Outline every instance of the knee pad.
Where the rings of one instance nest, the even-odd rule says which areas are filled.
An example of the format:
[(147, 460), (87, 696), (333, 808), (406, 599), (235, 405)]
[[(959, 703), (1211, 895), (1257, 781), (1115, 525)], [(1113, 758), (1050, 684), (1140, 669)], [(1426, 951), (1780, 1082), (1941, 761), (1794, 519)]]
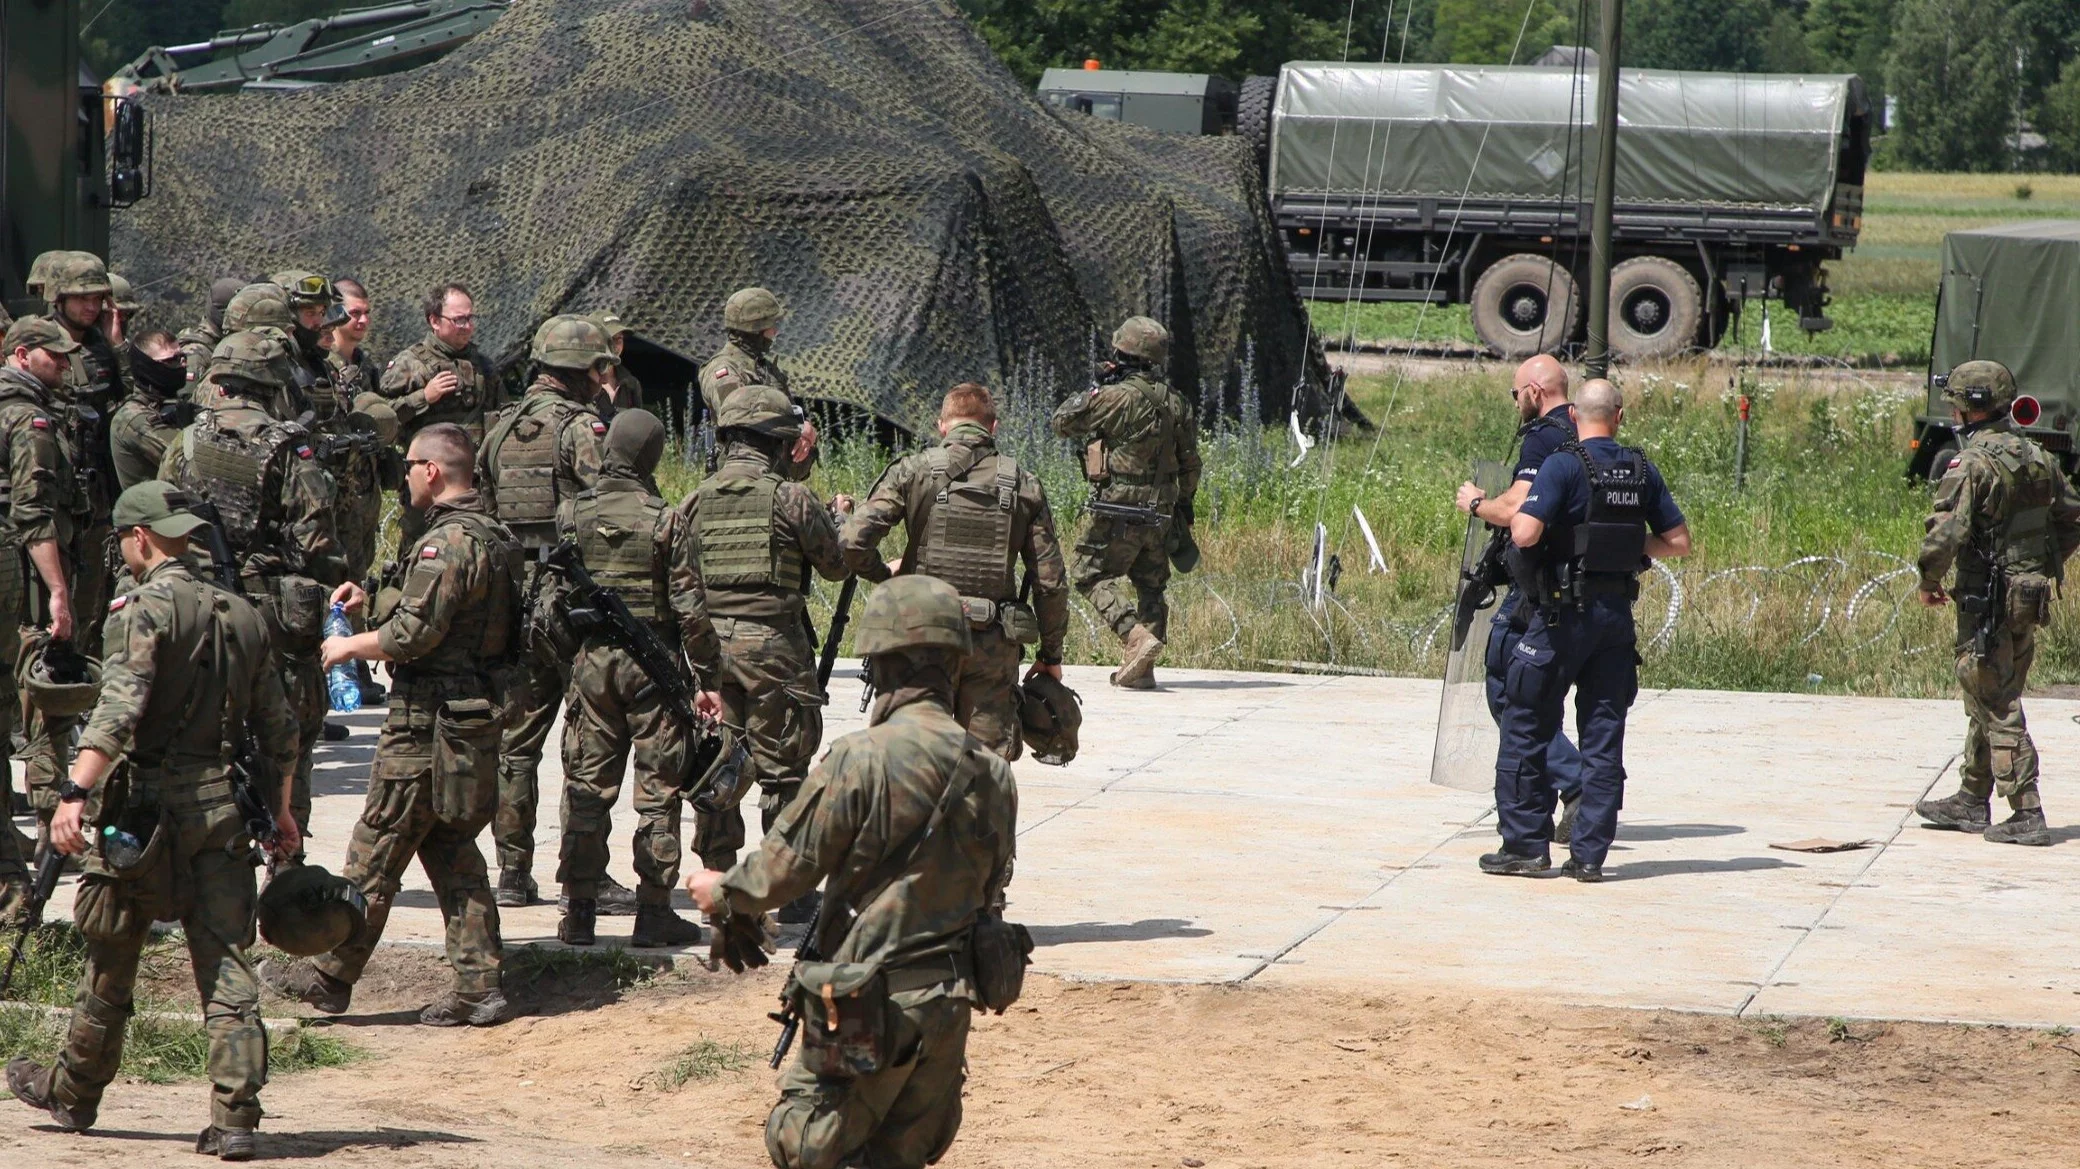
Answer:
[(838, 1145), (843, 1123), (838, 1109), (816, 1095), (784, 1094), (769, 1115), (765, 1130), (766, 1147), (773, 1165), (780, 1169), (838, 1169), (846, 1150)]

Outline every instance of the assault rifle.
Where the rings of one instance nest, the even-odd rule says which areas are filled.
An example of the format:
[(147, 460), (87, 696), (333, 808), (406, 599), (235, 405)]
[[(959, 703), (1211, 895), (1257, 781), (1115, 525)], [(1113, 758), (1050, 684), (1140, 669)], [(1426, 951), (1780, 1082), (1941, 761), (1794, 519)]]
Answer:
[(677, 792), (699, 811), (713, 814), (735, 808), (743, 790), (748, 752), (741, 742), (736, 744), (735, 757), (717, 772), (715, 783), (701, 785), (721, 738), (695, 710), (696, 691), (677, 655), (649, 623), (634, 616), (619, 593), (598, 583), (585, 566), (574, 542), (566, 540), (540, 553), (543, 566), (562, 575), (569, 585), (563, 604), (572, 630), (581, 637), (597, 634), (619, 646), (631, 656), (661, 700), (667, 713), (690, 735), (695, 746)]
[(58, 882), (66, 857), (54, 847), (49, 847), (37, 868), (27, 901), (23, 908), (23, 918), (8, 959), (4, 974), (0, 974), (0, 998), (4, 998), (23, 953), (27, 938), (41, 925), (44, 910)]
[(1989, 572), (1983, 594), (1960, 594), (1955, 598), (1960, 610), (1976, 618), (1972, 642), (1973, 655), (1978, 661), (1984, 662), (1993, 657), (1999, 638), (2007, 620), (2009, 583), (2006, 569), (1996, 558), (1988, 557)]
[[(250, 838), (263, 850), (272, 850), (279, 836), (273, 812), (265, 795), (270, 778), (267, 756), (249, 725), (237, 729), (236, 749), (230, 767), (230, 777), (235, 803)], [(205, 539), (212, 562), (212, 572), (219, 587), (235, 595), (241, 595), (236, 557), (229, 544), (220, 511), (213, 500), (190, 500), (189, 511), (206, 522)]]
[(817, 672), (819, 688), (828, 698), (828, 687), (843, 636), (849, 624), (851, 608), (857, 592), (858, 578), (856, 574), (847, 576), (842, 585), (834, 607), (830, 625), (823, 638)]
[[(800, 1015), (783, 991), (780, 1011), (769, 1013), (768, 1017), (781, 1025), (781, 1031), (769, 1061), (769, 1068), (779, 1069), (797, 1037), (800, 1025)], [(808, 923), (802, 940), (796, 948), (795, 964), (823, 961), (817, 942), (825, 914), (832, 903), (827, 895), (819, 904), (817, 910)]]
[(1507, 529), (1494, 528), (1481, 554), (1471, 567), (1462, 568), (1454, 608), (1451, 647), (1454, 652), (1463, 648), (1476, 613), (1494, 605), (1497, 589), (1511, 580), (1504, 557), (1511, 539)]
[(1159, 526), (1170, 517), (1152, 507), (1096, 500), (1092, 500), (1086, 504), (1086, 509), (1091, 515), (1112, 519), (1133, 526)]

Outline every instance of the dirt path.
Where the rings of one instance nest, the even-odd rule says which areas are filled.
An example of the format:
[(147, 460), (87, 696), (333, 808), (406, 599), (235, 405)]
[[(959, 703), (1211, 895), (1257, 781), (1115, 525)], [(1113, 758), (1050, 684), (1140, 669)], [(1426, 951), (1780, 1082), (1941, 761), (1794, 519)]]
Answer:
[[(2004, 1166), (2080, 1164), (2080, 1044), (2057, 1033), (1901, 1024), (1744, 1021), (1708, 1016), (1569, 1008), (1535, 1001), (1412, 993), (1368, 996), (1246, 988), (1036, 981), (1011, 1015), (977, 1020), (963, 1134), (944, 1164), (999, 1169), (1521, 1165), (1602, 1167), (1638, 1163), (1696, 1167)], [(764, 1018), (780, 979), (775, 967), (754, 978), (678, 973), (620, 995), (540, 999), (541, 1014), (493, 1030), (449, 1032), (411, 1026), (406, 1008), (439, 976), (435, 958), (389, 950), (359, 1012), (329, 1025), (369, 1054), (350, 1067), (282, 1077), (268, 1089), (265, 1156), (349, 1166), (695, 1166), (742, 1169), (766, 1164), (761, 1133), (772, 1087), (762, 1062), (775, 1030)], [(61, 1135), (10, 1104), (0, 1134), (0, 1165), (196, 1165), (187, 1143), (206, 1115), (204, 1086), (116, 1084), (96, 1136)], [(669, 1091), (656, 1076), (676, 1055), (704, 1041), (738, 1049), (744, 1066)]]

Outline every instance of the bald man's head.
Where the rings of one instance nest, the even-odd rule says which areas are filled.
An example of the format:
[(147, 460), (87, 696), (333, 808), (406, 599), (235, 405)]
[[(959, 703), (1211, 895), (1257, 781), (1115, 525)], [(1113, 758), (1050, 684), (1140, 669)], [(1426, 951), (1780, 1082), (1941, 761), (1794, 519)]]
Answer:
[(1511, 388), (1521, 417), (1528, 421), (1568, 401), (1569, 380), (1567, 373), (1558, 360), (1542, 353), (1527, 360), (1516, 369)]
[(1622, 394), (1613, 383), (1601, 378), (1583, 382), (1574, 399), (1574, 409), (1578, 427), (1586, 438), (1592, 432), (1606, 436), (1614, 434), (1618, 425), (1623, 406)]

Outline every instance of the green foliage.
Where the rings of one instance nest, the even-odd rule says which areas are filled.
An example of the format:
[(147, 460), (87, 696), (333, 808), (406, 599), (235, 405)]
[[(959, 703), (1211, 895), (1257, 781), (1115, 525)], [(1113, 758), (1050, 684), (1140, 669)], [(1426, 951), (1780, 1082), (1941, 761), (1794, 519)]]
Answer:
[(705, 1082), (726, 1074), (738, 1072), (750, 1065), (753, 1053), (749, 1047), (738, 1041), (725, 1045), (704, 1037), (665, 1063), (653, 1076), (657, 1084), (666, 1091), (674, 1091), (693, 1081)]
[(618, 945), (591, 949), (569, 949), (528, 945), (506, 951), (501, 968), (502, 983), (509, 988), (533, 990), (545, 982), (570, 986), (604, 983), (604, 989), (620, 990), (640, 984), (655, 976), (661, 968), (656, 964), (645, 962)]
[(2038, 125), (2049, 141), (2050, 162), (2057, 169), (2080, 172), (2080, 57), (2066, 64), (2056, 84), (2047, 89), (2039, 109)]
[(1893, 133), (1901, 160), (1914, 168), (1943, 171), (1991, 171), (2009, 166), (2012, 156), (2005, 139), (2014, 131), (2018, 89), (2013, 28), (2005, 9), (1979, 0), (1901, 0), (1886, 72), (1898, 101), (1899, 121)]
[(1553, 0), (1435, 0), (1435, 30), (1425, 59), (1456, 63), (1523, 63), (1534, 59), (1557, 43), (1572, 40), (1573, 23), (1572, 6)]
[(1758, 70), (1764, 66), (1764, 43), (1772, 21), (1767, 0), (1634, 0), (1626, 6), (1623, 54), (1627, 66), (1695, 70)]

